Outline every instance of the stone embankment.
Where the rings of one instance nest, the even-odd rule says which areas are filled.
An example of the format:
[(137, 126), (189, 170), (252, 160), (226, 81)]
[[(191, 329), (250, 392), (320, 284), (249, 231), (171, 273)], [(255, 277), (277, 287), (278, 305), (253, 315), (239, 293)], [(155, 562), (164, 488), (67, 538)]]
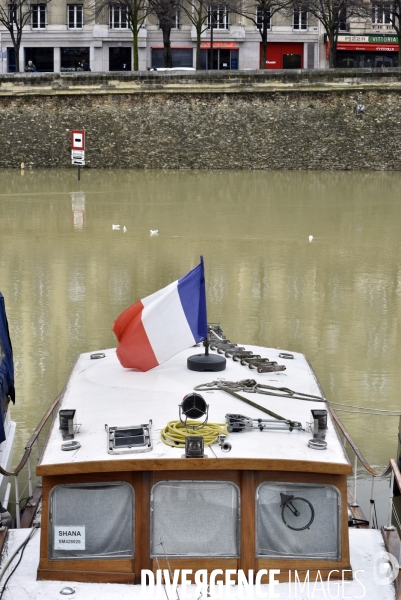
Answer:
[[(86, 165), (91, 168), (204, 169), (312, 169), (399, 170), (401, 163), (401, 69), (375, 70), (348, 70), (243, 72), (226, 72), (178, 74), (153, 73), (131, 74), (102, 73), (10, 75), (0, 76), (0, 166), (18, 168), (23, 161), (26, 167), (64, 168), (71, 166), (70, 129), (86, 129)], [(364, 105), (364, 113), (357, 114), (356, 105)]]

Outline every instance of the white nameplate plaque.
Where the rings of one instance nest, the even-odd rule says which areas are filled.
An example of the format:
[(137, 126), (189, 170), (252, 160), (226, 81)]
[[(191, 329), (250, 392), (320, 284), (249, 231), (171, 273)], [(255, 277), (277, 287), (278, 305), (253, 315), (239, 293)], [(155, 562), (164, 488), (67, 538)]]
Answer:
[(54, 526), (54, 550), (85, 550), (85, 526)]

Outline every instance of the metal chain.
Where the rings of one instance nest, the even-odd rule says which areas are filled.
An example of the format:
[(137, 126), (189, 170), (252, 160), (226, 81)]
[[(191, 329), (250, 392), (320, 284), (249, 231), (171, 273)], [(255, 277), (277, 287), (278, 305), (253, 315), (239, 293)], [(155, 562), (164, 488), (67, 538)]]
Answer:
[(214, 340), (210, 340), (210, 349), (217, 351), (217, 353), (222, 354), (227, 358), (232, 358), (234, 362), (240, 362), (242, 366), (247, 366), (251, 369), (256, 369), (258, 373), (276, 372), (285, 371), (286, 369), (285, 365), (280, 365), (275, 361), (271, 361), (267, 358), (263, 358), (259, 355), (255, 354), (251, 351), (248, 351), (243, 347), (231, 342), (226, 339), (219, 339), (218, 341)]

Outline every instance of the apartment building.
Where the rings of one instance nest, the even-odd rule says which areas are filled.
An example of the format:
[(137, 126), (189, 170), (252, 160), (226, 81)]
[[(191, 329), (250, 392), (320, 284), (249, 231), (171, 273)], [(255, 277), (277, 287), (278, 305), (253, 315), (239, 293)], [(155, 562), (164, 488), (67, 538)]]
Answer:
[[(111, 4), (108, 13), (99, 19), (94, 19), (92, 11), (85, 3), (78, 3), (74, 0), (53, 0), (48, 4), (35, 4), (30, 23), (24, 28), (19, 58), (20, 70), (31, 60), (39, 72), (62, 72), (80, 70), (84, 61), (89, 64), (92, 71), (130, 71), (132, 67), (132, 35), (122, 8)], [(222, 5), (209, 10), (207, 27), (202, 36), (201, 53), (202, 69), (210, 69), (210, 35), (213, 28), (213, 68), (221, 70), (258, 69), (261, 65), (261, 35), (255, 23), (238, 15), (231, 13)], [(291, 15), (276, 14), (272, 17), (269, 32), (267, 68), (315, 68), (319, 66), (319, 25), (304, 11), (297, 10)], [(195, 67), (196, 31), (184, 14), (177, 14), (176, 25), (171, 34), (173, 66)], [(144, 70), (154, 67), (163, 66), (163, 50), (162, 33), (155, 17), (149, 16), (139, 33), (139, 69)], [(15, 57), (10, 35), (4, 27), (0, 27), (0, 45), (7, 58), (5, 70), (12, 73), (15, 69)]]
[[(19, 59), (21, 71), (29, 60), (33, 62), (39, 72), (64, 72), (81, 70), (84, 63), (89, 64), (91, 70), (100, 72), (117, 71), (131, 71), (133, 66), (132, 37), (124, 10), (113, 3), (101, 18), (94, 19), (93, 12), (86, 3), (76, 3), (77, 0), (53, 0), (48, 4), (35, 4), (30, 23), (24, 28)], [(209, 9), (201, 44), (201, 68), (222, 70), (257, 69), (262, 67), (261, 35), (256, 24), (240, 15), (230, 13), (222, 4)], [(298, 8), (290, 14), (273, 14), (269, 29), (266, 69), (326, 68), (329, 48), (321, 24), (304, 10)], [(338, 49), (338, 67), (398, 66), (398, 39), (394, 34), (388, 9), (377, 6), (372, 11), (372, 17), (362, 22), (348, 23), (345, 15), (340, 31)], [(183, 13), (176, 15), (176, 26), (171, 33), (173, 67), (195, 67), (196, 31)], [(162, 34), (155, 16), (148, 16), (139, 33), (139, 70), (163, 66), (163, 49)], [(14, 72), (15, 58), (10, 36), (5, 27), (0, 27), (0, 41), (3, 58), (3, 71)], [(211, 29), (213, 34), (213, 65), (211, 65)]]

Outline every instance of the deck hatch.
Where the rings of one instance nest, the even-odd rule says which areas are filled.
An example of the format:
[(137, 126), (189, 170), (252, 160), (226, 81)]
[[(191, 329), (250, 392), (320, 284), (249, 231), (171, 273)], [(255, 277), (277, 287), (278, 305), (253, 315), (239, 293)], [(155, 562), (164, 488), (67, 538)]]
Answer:
[(110, 427), (106, 424), (105, 427), (107, 434), (107, 450), (109, 454), (114, 454), (137, 453), (152, 451), (152, 437), (151, 433), (152, 429), (152, 421), (150, 420), (148, 424), (144, 424), (127, 427)]

